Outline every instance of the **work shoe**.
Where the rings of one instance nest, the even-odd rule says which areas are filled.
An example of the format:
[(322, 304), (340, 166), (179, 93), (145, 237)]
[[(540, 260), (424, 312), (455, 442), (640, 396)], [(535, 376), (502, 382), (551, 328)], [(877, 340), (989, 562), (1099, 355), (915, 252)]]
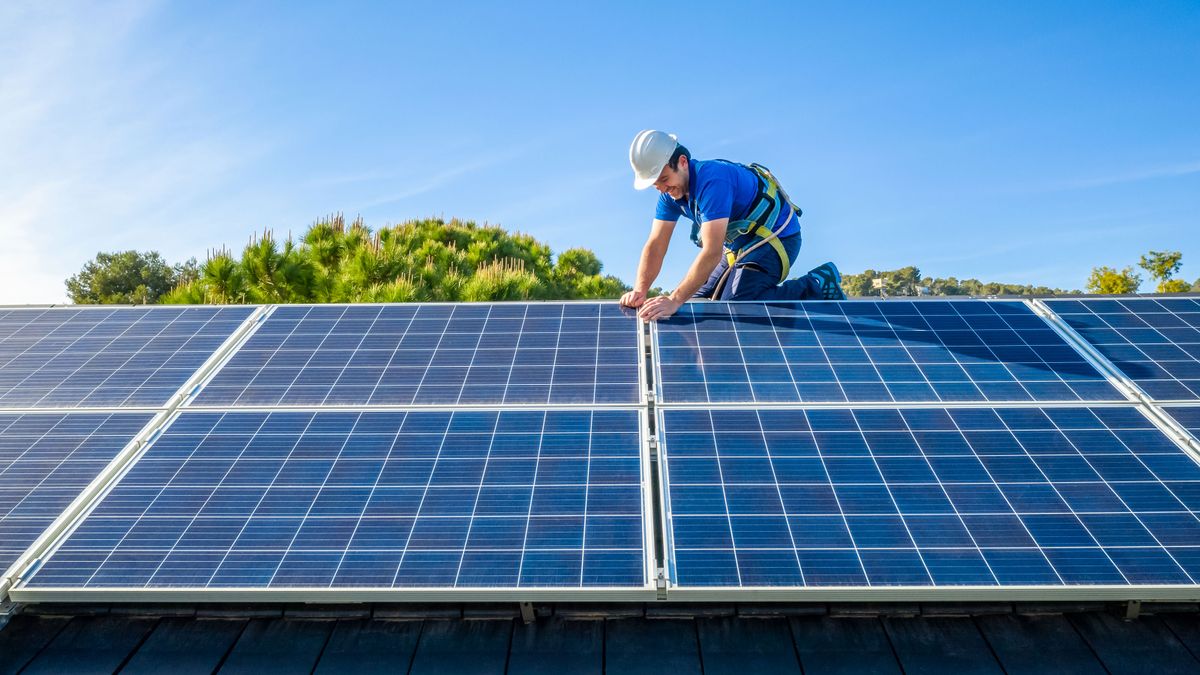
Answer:
[(818, 279), (820, 283), (821, 298), (825, 300), (846, 300), (846, 296), (841, 287), (841, 275), (835, 264), (830, 261), (811, 270), (808, 274)]

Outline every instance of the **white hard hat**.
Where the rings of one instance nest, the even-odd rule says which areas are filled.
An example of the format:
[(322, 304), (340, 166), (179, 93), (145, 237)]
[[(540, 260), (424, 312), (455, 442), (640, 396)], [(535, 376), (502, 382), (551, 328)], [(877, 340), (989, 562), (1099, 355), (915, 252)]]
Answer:
[(630, 147), (629, 157), (631, 165), (635, 174), (634, 187), (638, 190), (646, 189), (655, 183), (663, 169), (678, 146), (676, 135), (654, 130), (643, 130), (636, 135)]

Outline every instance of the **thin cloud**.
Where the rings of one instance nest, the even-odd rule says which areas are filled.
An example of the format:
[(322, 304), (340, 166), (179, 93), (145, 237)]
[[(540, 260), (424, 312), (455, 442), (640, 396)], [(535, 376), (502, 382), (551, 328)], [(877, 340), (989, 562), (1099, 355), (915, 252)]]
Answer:
[(474, 173), (505, 163), (529, 153), (535, 146), (532, 145), (503, 153), (479, 157), (471, 161), (417, 177), (402, 190), (370, 199), (359, 205), (361, 211), (381, 206), (393, 204), (446, 187), (462, 177)]
[(133, 2), (114, 5), (73, 7), (63, 10), (32, 4), (4, 11), (20, 29), (9, 32), (13, 39), (0, 53), (0, 84), (5, 92), (5, 105), (0, 110), (0, 204), (0, 228), (8, 244), (0, 250), (0, 302), (60, 302), (65, 300), (63, 281), (99, 250), (161, 248), (182, 233), (165, 224), (189, 202), (213, 194), (238, 168), (264, 154), (271, 145), (265, 134), (242, 134), (209, 121), (200, 105), (206, 98), (204, 87), (180, 80), (159, 63), (139, 53), (138, 32), (155, 16), (153, 3)]

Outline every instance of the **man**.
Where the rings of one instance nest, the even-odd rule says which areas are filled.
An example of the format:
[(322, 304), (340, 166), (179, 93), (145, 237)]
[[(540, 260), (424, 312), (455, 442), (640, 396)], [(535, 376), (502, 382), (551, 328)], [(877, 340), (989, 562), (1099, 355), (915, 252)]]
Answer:
[[(621, 297), (621, 305), (641, 308), (638, 315), (649, 321), (669, 317), (689, 298), (711, 298), (721, 300), (760, 300), (845, 299), (836, 265), (827, 262), (799, 278), (786, 280), (801, 245), (800, 213), (765, 166), (739, 164), (723, 160), (694, 160), (673, 134), (648, 129), (637, 134), (630, 148), (630, 162), (635, 174), (634, 187), (640, 191), (652, 185), (661, 193), (650, 233), (641, 255), (634, 289)], [(693, 221), (691, 239), (701, 249), (686, 275), (671, 294), (647, 300), (646, 294), (659, 273), (675, 226), (681, 214)]]

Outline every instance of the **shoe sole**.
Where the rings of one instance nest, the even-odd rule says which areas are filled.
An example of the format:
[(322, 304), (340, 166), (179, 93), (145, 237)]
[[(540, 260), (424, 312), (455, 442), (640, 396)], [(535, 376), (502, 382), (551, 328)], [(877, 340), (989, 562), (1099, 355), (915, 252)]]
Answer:
[[(841, 287), (841, 273), (833, 263), (827, 263), (813, 270), (822, 281), (821, 289), (822, 293), (822, 299), (827, 300), (846, 300), (847, 297)], [(836, 294), (831, 290), (836, 288)], [(827, 273), (832, 271), (832, 275)]]

